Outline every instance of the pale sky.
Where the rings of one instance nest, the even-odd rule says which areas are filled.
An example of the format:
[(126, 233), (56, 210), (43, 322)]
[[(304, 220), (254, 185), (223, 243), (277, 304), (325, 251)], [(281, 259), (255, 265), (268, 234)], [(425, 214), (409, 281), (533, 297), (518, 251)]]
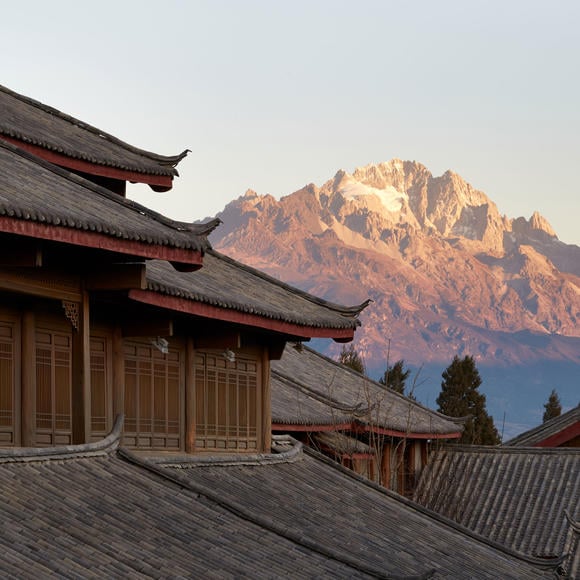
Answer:
[(580, 4), (577, 0), (427, 1), (253, 0), (101, 0), (94, 2), (75, 0), (2, 2), (2, 85), (64, 111), (141, 148), (169, 155), (191, 148), (171, 193), (143, 195), (138, 185), (129, 190), (132, 197), (172, 217), (189, 221), (212, 215), (250, 188), (261, 194), (286, 195), (311, 182), (321, 185), (338, 171), (397, 158), (421, 161), (437, 176), (450, 168), (489, 196), (508, 217), (529, 216), (536, 210), (547, 218), (563, 242), (580, 244)]

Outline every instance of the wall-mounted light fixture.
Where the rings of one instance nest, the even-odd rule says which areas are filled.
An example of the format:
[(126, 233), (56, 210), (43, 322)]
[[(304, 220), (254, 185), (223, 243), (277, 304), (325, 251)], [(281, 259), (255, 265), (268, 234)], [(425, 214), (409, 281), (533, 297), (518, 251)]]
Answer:
[(169, 349), (168, 348), (169, 344), (167, 340), (166, 339), (161, 337), (158, 337), (154, 339), (151, 339), (151, 344), (157, 348), (161, 353), (166, 354), (167, 354)]
[(229, 362), (235, 362), (236, 358), (236, 357), (235, 353), (231, 350), (230, 349), (226, 349), (222, 354), (223, 357)]

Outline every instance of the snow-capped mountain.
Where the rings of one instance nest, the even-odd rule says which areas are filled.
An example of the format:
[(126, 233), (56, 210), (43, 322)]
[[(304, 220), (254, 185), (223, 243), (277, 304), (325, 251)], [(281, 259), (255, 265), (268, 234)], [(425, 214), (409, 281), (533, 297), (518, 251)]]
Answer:
[(311, 184), (279, 200), (250, 191), (228, 204), (218, 216), (225, 222), (211, 237), (216, 248), (277, 277), (330, 300), (346, 304), (358, 303), (369, 297), (374, 301), (362, 315), (362, 327), (357, 333), (357, 346), (363, 353), (371, 373), (378, 374), (384, 370), (387, 350), (391, 361), (402, 358), (414, 365), (434, 363), (446, 366), (456, 354), (472, 354), (480, 364), (506, 368), (515, 365), (529, 365), (542, 360), (580, 365), (580, 247), (562, 243), (546, 220), (536, 212), (528, 219), (520, 217), (513, 219), (500, 214), (494, 202), (450, 170), (436, 178), (420, 163), (395, 159), (388, 162), (359, 168), (350, 174), (342, 170), (320, 187)]

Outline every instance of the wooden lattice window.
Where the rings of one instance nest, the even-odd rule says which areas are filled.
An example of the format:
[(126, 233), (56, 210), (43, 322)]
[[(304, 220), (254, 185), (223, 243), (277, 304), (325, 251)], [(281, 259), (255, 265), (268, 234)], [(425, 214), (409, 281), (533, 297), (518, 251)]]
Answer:
[(183, 445), (182, 412), (183, 384), (182, 351), (170, 348), (168, 354), (163, 354), (155, 347), (146, 343), (128, 342), (125, 345), (125, 398), (124, 403), (125, 421), (124, 444), (131, 447), (159, 449), (181, 449)]
[(259, 391), (260, 377), (260, 366), (258, 360), (237, 355), (235, 361), (228, 361), (219, 353), (207, 353), (197, 352), (195, 358), (195, 404), (196, 408), (195, 447), (200, 450), (225, 451), (229, 450), (242, 451), (259, 451), (258, 435), (259, 431), (258, 423), (260, 415), (258, 407), (260, 403)]
[(71, 444), (72, 439), (71, 378), (71, 365), (72, 339), (70, 334), (44, 329), (38, 329), (36, 335), (36, 445), (42, 446), (47, 445)]
[(18, 424), (16, 413), (17, 383), (18, 378), (16, 373), (18, 368), (17, 361), (19, 357), (18, 330), (16, 323), (2, 320), (0, 324), (0, 445), (16, 445)]
[(99, 439), (106, 436), (111, 427), (111, 407), (112, 399), (109, 376), (110, 358), (108, 350), (108, 341), (103, 337), (91, 337), (90, 344), (90, 352), (91, 370), (90, 374), (91, 386), (91, 435), (93, 439)]

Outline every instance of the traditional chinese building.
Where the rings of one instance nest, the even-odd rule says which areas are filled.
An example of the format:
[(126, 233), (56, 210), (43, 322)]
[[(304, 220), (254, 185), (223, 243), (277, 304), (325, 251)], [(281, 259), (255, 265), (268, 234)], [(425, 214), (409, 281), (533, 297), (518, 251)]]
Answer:
[(159, 189), (170, 189), (177, 162), (184, 156), (164, 157), (133, 148), (109, 135), (57, 111), (4, 89), (0, 91), (2, 114), (0, 121), (0, 318), (0, 437), (3, 446), (48, 446), (85, 443), (102, 437), (111, 430), (115, 415), (125, 414), (124, 445), (132, 448), (183, 451), (263, 451), (270, 448), (270, 359), (279, 357), (286, 341), (323, 337), (344, 341), (352, 340), (361, 307), (341, 308), (292, 288), (213, 251), (206, 238), (217, 222), (199, 225), (176, 222), (123, 197), (126, 181), (141, 181)]
[(403, 494), (411, 494), (422, 469), (426, 464), (430, 449), (435, 447), (437, 442), (456, 439), (461, 436), (462, 424), (438, 413), (301, 344), (290, 344), (286, 348), (281, 359), (272, 364), (272, 427), (274, 433), (286, 433), (334, 458), (344, 466), (388, 488)]
[(213, 251), (206, 238), (217, 222), (195, 225), (174, 221), (124, 197), (126, 181), (144, 182), (161, 191), (170, 188), (180, 156), (165, 157), (142, 151), (54, 109), (0, 88), (0, 455), (2, 576), (10, 577), (138, 577), (449, 578), (552, 578), (563, 560), (534, 558), (495, 543), (361, 477), (287, 437), (271, 437), (270, 361), (280, 357), (286, 344), (314, 337), (351, 341), (363, 305), (351, 308), (331, 304), (295, 289)]

